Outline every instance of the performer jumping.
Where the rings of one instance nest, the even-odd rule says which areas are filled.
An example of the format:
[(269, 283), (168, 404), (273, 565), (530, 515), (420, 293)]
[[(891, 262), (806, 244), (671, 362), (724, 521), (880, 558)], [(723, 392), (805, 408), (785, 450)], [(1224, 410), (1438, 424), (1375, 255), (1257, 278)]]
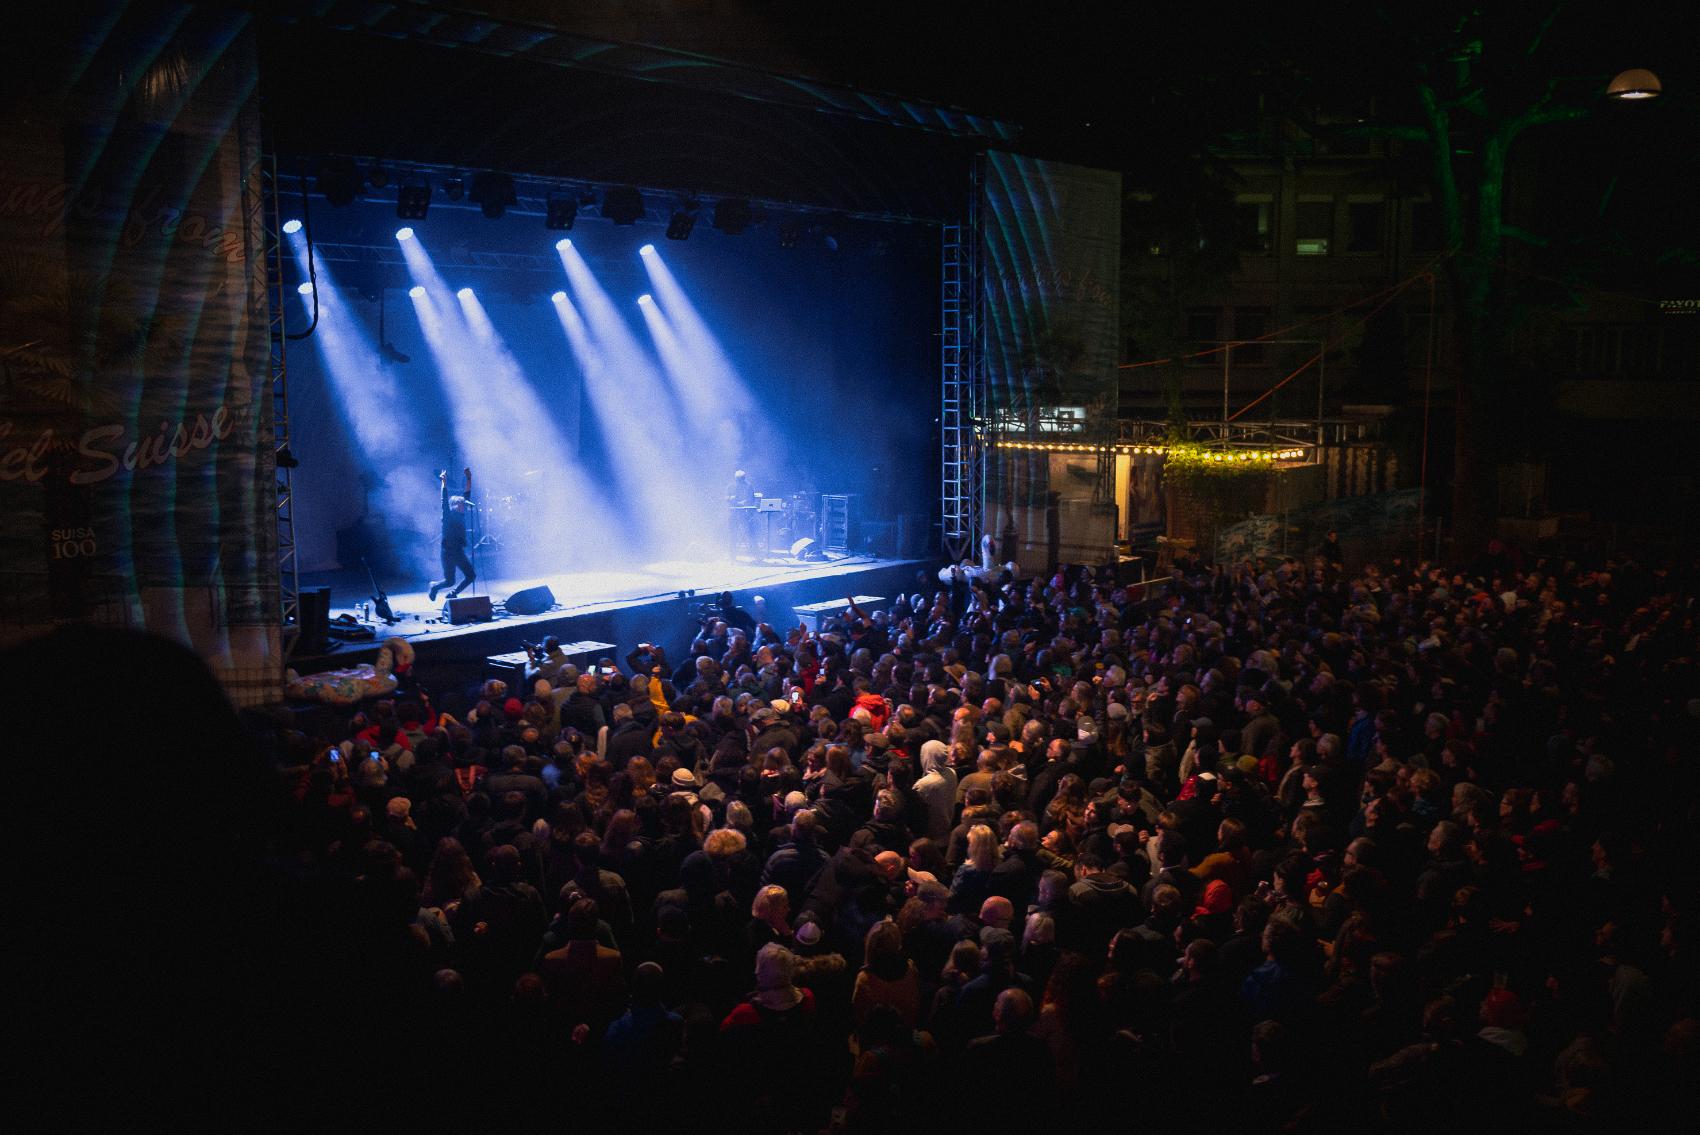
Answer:
[[(467, 553), (467, 534), (466, 513), (471, 504), (471, 473), (468, 467), (464, 472), (464, 488), (462, 494), (451, 495), (447, 486), (447, 471), (439, 471), (442, 508), (441, 547), (441, 567), (443, 578), (430, 584), (429, 593), (430, 601), (435, 602), (439, 591), (449, 587), (448, 597), (453, 599), (474, 582), (476, 575), (475, 568)], [(455, 586), (457, 570), (464, 578)]]

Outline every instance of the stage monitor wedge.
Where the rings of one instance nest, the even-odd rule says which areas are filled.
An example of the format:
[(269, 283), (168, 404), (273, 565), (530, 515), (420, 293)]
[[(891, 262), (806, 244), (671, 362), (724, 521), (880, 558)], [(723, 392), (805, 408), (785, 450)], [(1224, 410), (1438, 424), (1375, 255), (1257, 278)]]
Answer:
[(538, 586), (521, 590), (510, 595), (503, 605), (509, 614), (528, 616), (542, 614), (555, 605), (555, 597), (548, 586)]
[(491, 621), (493, 614), (492, 601), (487, 595), (450, 597), (444, 606), (448, 622), (457, 625), (475, 622)]

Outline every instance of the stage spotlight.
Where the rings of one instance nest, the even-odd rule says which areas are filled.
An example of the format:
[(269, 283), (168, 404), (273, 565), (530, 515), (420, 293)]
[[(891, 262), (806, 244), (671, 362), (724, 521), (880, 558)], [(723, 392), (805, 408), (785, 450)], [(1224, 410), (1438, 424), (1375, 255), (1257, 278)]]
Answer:
[(458, 201), (462, 199), (465, 189), (464, 180), (457, 174), (446, 179), (444, 183), (444, 191), (447, 198), (452, 201)]
[(563, 252), (573, 244), (569, 238), (562, 238), (556, 242), (555, 247), (558, 252)]
[(682, 241), (689, 238), (697, 219), (698, 205), (692, 201), (673, 210), (665, 234), (668, 240)]
[(639, 248), (640, 255), (649, 256), (647, 255), (652, 255), (656, 252), (653, 244), (645, 244)]
[(302, 229), (302, 222), (297, 219), (292, 219), (283, 223), (282, 232), (287, 235), (292, 235), (298, 232)]
[(332, 206), (340, 207), (350, 204), (359, 193), (362, 186), (361, 177), (353, 159), (344, 157), (330, 157), (322, 160), (318, 169), (316, 181), (318, 190)]
[(409, 289), (409, 296), (414, 299), (424, 299), (427, 293), (424, 286), (420, 285), (415, 285)]
[(716, 203), (711, 221), (712, 227), (729, 235), (739, 235), (747, 229), (754, 219), (750, 203), (743, 199), (724, 199)]
[(311, 295), (314, 291), (314, 286), (312, 282), (303, 282), (298, 285), (297, 291), (301, 295), (306, 296)]
[(641, 193), (635, 188), (627, 186), (610, 189), (604, 193), (601, 209), (602, 215), (617, 225), (632, 225), (644, 216), (645, 209)]
[(396, 212), (397, 219), (412, 220), (422, 220), (426, 218), (430, 203), (432, 192), (429, 185), (406, 185), (398, 188)]
[(653, 302), (652, 297), (648, 294), (642, 294), (637, 298), (637, 302), (641, 305), (649, 304)]
[(469, 299), (474, 296), (474, 292), (472, 288), (468, 286), (459, 289), (456, 293), (459, 298), (464, 299)]
[(554, 231), (571, 230), (575, 222), (578, 205), (576, 198), (563, 196), (550, 195), (546, 200), (545, 221), (545, 228)]
[(485, 172), (474, 175), (468, 194), (470, 200), (480, 205), (483, 215), (490, 219), (498, 219), (504, 215), (506, 208), (517, 201), (512, 178), (506, 174), (495, 172)]
[(553, 303), (560, 304), (566, 302), (568, 297), (566, 291), (556, 291), (550, 296)]
[(399, 241), (406, 241), (412, 239), (415, 235), (414, 230), (410, 227), (402, 227), (396, 231), (395, 238)]
[(800, 242), (805, 227), (801, 221), (786, 221), (779, 227), (779, 246), (786, 249), (795, 248)]

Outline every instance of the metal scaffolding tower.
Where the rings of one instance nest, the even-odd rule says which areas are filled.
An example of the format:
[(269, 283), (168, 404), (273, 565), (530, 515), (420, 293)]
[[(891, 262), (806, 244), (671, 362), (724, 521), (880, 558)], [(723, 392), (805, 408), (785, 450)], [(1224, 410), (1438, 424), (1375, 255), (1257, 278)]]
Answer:
[(262, 195), (264, 212), (264, 262), (269, 313), (269, 332), (273, 408), (272, 439), (276, 488), (275, 516), (280, 638), (283, 659), (288, 662), (300, 637), (299, 572), (293, 510), (292, 471), (295, 461), (289, 450), (290, 424), (286, 356), (286, 339), (282, 249), (279, 226), (278, 183), (275, 154), (266, 153), (261, 160)]
[(966, 219), (942, 226), (941, 259), (941, 410), (939, 420), (941, 435), (941, 516), (943, 553), (954, 561), (972, 556), (980, 534), (983, 466), (978, 430), (984, 422), (985, 399), (981, 381), (979, 299), (979, 228), (980, 164), (974, 163)]

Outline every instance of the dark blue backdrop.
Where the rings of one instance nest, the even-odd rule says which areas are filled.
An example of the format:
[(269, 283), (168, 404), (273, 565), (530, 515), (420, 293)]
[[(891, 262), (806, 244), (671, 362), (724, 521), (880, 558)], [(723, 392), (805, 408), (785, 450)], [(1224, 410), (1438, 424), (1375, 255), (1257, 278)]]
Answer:
[[(653, 242), (758, 400), (758, 446), (748, 460), (760, 488), (784, 492), (810, 482), (817, 491), (862, 493), (870, 519), (895, 519), (902, 512), (921, 528), (936, 520), (937, 308), (937, 230), (931, 227), (812, 219), (796, 248), (779, 248), (776, 219), (733, 238), (712, 229), (705, 215), (688, 241), (668, 241), (654, 224), (622, 227), (583, 214), (570, 235), (642, 343), (650, 343), (635, 298), (650, 288), (636, 249)], [(539, 217), (514, 214), (490, 221), (474, 210), (436, 206), (414, 227), (450, 287), (472, 286), (508, 347), (548, 406), (556, 430), (570, 449), (559, 461), (578, 462), (613, 496), (612, 478), (595, 476), (609, 456), (549, 294), (568, 285), (552, 245), (561, 234), (545, 230)], [(297, 533), (304, 570), (338, 567), (337, 532), (361, 517), (360, 478), (368, 468), (319, 350), (311, 338), (290, 346), (289, 367), (296, 473)], [(393, 369), (422, 465), (458, 467), (449, 407), (406, 289), (412, 283), (402, 265), (321, 263), (372, 343), (376, 344), (380, 293), (385, 306), (385, 339), (412, 360)], [(397, 222), (391, 202), (363, 202), (334, 210), (318, 197), (310, 213), (313, 240), (393, 249)], [(456, 269), (450, 263), (493, 251), (540, 256), (543, 270)], [(700, 459), (687, 445), (684, 452), (657, 452), (646, 458), (688, 472)], [(289, 330), (300, 331), (310, 318), (310, 300), (290, 292)], [(731, 471), (697, 467), (697, 475), (719, 481)]]

